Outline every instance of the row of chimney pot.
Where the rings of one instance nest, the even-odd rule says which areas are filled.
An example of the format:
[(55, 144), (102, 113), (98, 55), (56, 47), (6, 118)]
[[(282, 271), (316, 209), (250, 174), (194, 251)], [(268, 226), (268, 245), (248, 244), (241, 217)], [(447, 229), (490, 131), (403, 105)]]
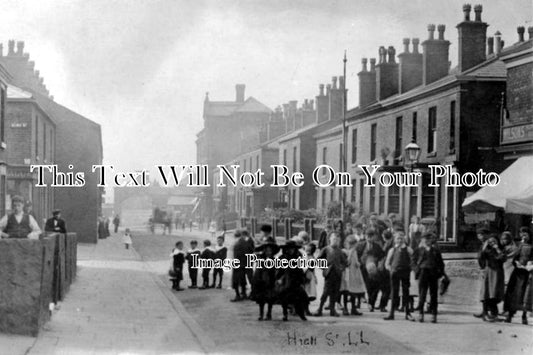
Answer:
[[(375, 57), (370, 59), (370, 70), (368, 66), (368, 58), (362, 58), (362, 69), (359, 75), (360, 94), (359, 99), (359, 104), (362, 108), (395, 94), (408, 91), (419, 85), (426, 85), (448, 75), (450, 63), (448, 57), (450, 42), (444, 39), (445, 25), (441, 24), (437, 26), (431, 24), (427, 25), (428, 32), (428, 39), (422, 43), (423, 53), (419, 52), (420, 39), (416, 38), (403, 38), (403, 53), (398, 55), (400, 62), (399, 69), (395, 61), (395, 50), (393, 46), (380, 46), (378, 52), (379, 57), (377, 66)], [(500, 54), (504, 44), (499, 31), (492, 37), (487, 37), (485, 49), (486, 28), (489, 26), (481, 20), (482, 5), (474, 5), (475, 21), (470, 20), (471, 5), (467, 4), (463, 6), (464, 16), (464, 21), (457, 26), (459, 33), (459, 68), (461, 72), (473, 67), (486, 60), (489, 55)], [(518, 43), (524, 42), (525, 27), (520, 25), (517, 29), (518, 35)], [(529, 39), (533, 39), (533, 27), (528, 27)], [(323, 93), (323, 84), (320, 88), (321, 96)], [(413, 46), (411, 53), (409, 46), (411, 42)], [(435, 29), (439, 33), (435, 39)]]

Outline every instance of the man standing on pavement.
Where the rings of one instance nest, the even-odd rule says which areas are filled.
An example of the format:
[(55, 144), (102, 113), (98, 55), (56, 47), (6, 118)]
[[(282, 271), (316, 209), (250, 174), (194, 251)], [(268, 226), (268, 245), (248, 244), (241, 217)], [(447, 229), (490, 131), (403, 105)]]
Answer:
[(60, 218), (61, 216), (61, 212), (58, 208), (53, 211), (53, 217), (48, 219), (46, 222), (45, 227), (45, 231), (48, 232), (52, 232), (65, 234), (67, 233), (66, 229), (66, 225), (64, 220)]
[(233, 258), (239, 261), (239, 267), (235, 267), (232, 272), (232, 286), (235, 291), (235, 298), (230, 301), (235, 302), (240, 301), (246, 298), (246, 276), (245, 272), (247, 247), (247, 243), (242, 237), (241, 230), (236, 230), (234, 233), (235, 239), (235, 243), (233, 249)]
[(114, 232), (115, 234), (118, 233), (118, 228), (120, 224), (120, 216), (117, 214), (116, 214), (113, 220), (114, 228)]
[(41, 231), (36, 221), (31, 215), (24, 213), (23, 209), (24, 207), (24, 199), (20, 196), (14, 196), (12, 199), (12, 213), (1, 218), (0, 221), (0, 238), (19, 238), (38, 239)]
[[(242, 230), (241, 234), (246, 246), (245, 247), (245, 254), (253, 254), (255, 250), (255, 244), (254, 240), (249, 234), (247, 230)], [(251, 288), (253, 276), (253, 268), (245, 268), (245, 275)], [(247, 298), (245, 291), (244, 293), (243, 291), (243, 298)]]

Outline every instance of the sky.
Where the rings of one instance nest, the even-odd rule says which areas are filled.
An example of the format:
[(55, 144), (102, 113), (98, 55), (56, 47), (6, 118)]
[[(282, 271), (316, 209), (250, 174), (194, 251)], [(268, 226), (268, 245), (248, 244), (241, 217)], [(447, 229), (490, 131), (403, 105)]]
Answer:
[[(55, 1), (3, 0), (0, 13), (0, 39), (6, 49), (8, 39), (21, 40), (56, 101), (100, 124), (103, 132), (104, 162), (124, 171), (149, 169), (158, 164), (195, 164), (196, 152), (195, 139), (203, 124), (202, 112), (205, 93), (214, 101), (235, 99), (235, 83), (246, 83), (246, 97), (252, 96), (272, 108), (291, 100), (313, 99), (318, 93), (318, 85), (330, 83), (332, 76), (342, 75), (342, 58), (346, 49), (348, 59), (347, 68), (348, 108), (357, 106), (358, 89), (357, 73), (361, 70), (361, 57), (376, 57), (379, 46), (394, 46), (398, 55), (402, 50), (402, 37), (427, 39), (427, 23), (446, 24), (445, 38), (451, 41), (450, 56), (453, 65), (457, 64), (457, 31), (455, 27), (462, 19), (462, 0), (438, 1), (433, 0), (385, 1), (266, 0), (262, 1), (98, 0), (59, 0)], [(483, 5), (482, 19), (489, 24), (488, 36), (500, 30), (507, 45), (517, 41), (516, 26), (532, 26), (532, 0), (477, 1)]]

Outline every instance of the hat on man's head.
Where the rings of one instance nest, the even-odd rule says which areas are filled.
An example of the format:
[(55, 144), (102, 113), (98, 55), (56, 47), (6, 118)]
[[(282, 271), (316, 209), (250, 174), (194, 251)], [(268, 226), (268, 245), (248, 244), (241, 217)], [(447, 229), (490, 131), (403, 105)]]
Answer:
[(22, 196), (18, 195), (14, 195), (11, 199), (11, 201), (12, 203), (19, 202), (24, 204), (25, 202), (25, 200)]
[(292, 240), (287, 240), (285, 244), (280, 247), (285, 251), (286, 249), (290, 249), (292, 248), (296, 249), (300, 249), (300, 247), (297, 243), (296, 241)]
[(267, 237), (263, 243), (254, 249), (257, 251), (262, 251), (267, 247), (271, 247), (273, 251), (273, 254), (277, 254), (279, 251), (281, 246), (277, 245), (276, 240), (272, 237)]
[(484, 227), (480, 228), (478, 228), (476, 232), (477, 234), (486, 235), (490, 234), (490, 230), (488, 228)]
[(54, 209), (52, 212), (53, 215), (56, 215), (61, 213), (61, 210), (59, 209)]
[(260, 231), (261, 231), (268, 234), (272, 232), (272, 226), (268, 224), (264, 224), (260, 227)]

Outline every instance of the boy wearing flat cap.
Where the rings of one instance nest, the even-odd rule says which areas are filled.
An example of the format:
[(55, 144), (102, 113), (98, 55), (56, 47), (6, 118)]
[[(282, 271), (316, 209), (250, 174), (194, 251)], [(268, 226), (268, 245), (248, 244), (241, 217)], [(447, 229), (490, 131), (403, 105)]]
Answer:
[(59, 209), (55, 209), (54, 211), (53, 209), (53, 217), (48, 219), (46, 222), (45, 227), (45, 231), (48, 232), (53, 232), (65, 234), (67, 234), (65, 221), (61, 218), (61, 212)]

